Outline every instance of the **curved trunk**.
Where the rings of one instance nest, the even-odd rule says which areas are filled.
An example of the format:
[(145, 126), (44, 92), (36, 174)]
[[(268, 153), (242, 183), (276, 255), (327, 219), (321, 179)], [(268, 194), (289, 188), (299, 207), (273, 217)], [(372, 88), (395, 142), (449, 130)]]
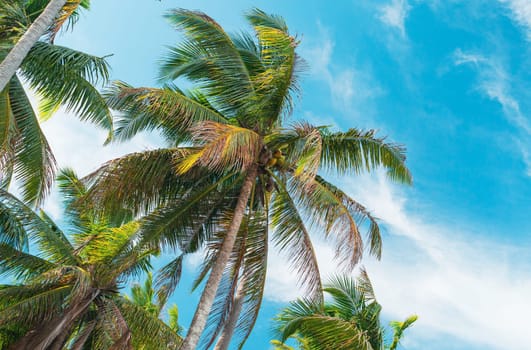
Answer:
[(253, 165), (248, 171), (240, 192), (232, 220), (212, 269), (202, 294), (195, 314), (188, 332), (180, 350), (195, 350), (207, 321), (209, 313), (215, 298), (218, 287), (222, 277), (223, 272), (232, 252), (241, 223), (245, 214), (246, 209), (257, 174), (257, 166)]
[(245, 278), (239, 283), (236, 293), (233, 306), (226, 324), (225, 325), (222, 333), (218, 339), (214, 350), (227, 350), (229, 346), (240, 315), (245, 297), (245, 283), (246, 281)]
[(43, 36), (53, 23), (56, 18), (67, 1), (68, 0), (50, 0), (50, 1), (44, 10), (34, 22), (30, 26), (4, 59), (0, 65), (0, 91), (3, 91), (12, 77), (20, 66), (30, 50), (39, 39)]
[(23, 337), (9, 347), (8, 350), (32, 349), (33, 350), (49, 350), (55, 342), (60, 341), (66, 330), (70, 328), (75, 321), (89, 306), (99, 293), (95, 293), (83, 301), (76, 303), (71, 307), (62, 315), (42, 325), (38, 328), (30, 331)]

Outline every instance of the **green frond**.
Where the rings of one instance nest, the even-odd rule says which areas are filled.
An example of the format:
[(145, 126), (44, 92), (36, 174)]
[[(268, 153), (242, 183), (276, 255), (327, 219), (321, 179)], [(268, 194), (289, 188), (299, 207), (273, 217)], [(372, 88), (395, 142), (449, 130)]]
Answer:
[(47, 119), (60, 106), (64, 106), (66, 110), (74, 112), (82, 120), (86, 120), (96, 124), (108, 130), (112, 130), (112, 116), (105, 101), (94, 85), (107, 82), (109, 76), (108, 64), (104, 58), (92, 56), (72, 49), (43, 42), (38, 42), (31, 50), (21, 66), (21, 72), (30, 85), (43, 99), (40, 110), (42, 116)]
[(66, 204), (78, 199), (85, 195), (87, 191), (85, 184), (79, 179), (75, 171), (71, 168), (64, 168), (60, 170), (58, 175), (56, 179), (58, 188), (59, 188), (61, 194), (64, 199)]
[(279, 30), (287, 34), (288, 32), (288, 28), (286, 23), (282, 17), (280, 16), (268, 14), (265, 12), (257, 8), (254, 8), (245, 15), (247, 19), (253, 26), (257, 26), (266, 27)]
[(281, 181), (277, 178), (276, 182), (280, 188), (272, 197), (270, 216), (270, 221), (274, 244), (281, 251), (286, 251), (292, 267), (300, 277), (298, 282), (307, 289), (309, 295), (317, 300), (322, 299), (322, 287), (318, 265), (314, 249), (307, 229), (294, 201)]
[(131, 301), (135, 304), (142, 307), (151, 315), (158, 318), (161, 308), (165, 305), (155, 303), (154, 296), (155, 298), (155, 291), (153, 288), (153, 277), (151, 272), (148, 272), (145, 280), (143, 285), (136, 283), (131, 287)]
[[(188, 43), (187, 47), (183, 45), (169, 54), (164, 61), (161, 74), (161, 78), (172, 79), (178, 78), (181, 66), (202, 57), (209, 59), (213, 63), (208, 63), (208, 69), (203, 65), (200, 83), (211, 92), (210, 96), (214, 98), (214, 105), (219, 106), (222, 110), (229, 111), (239, 108), (248, 102), (248, 97), (252, 95), (254, 90), (247, 68), (232, 40), (215, 21), (204, 13), (178, 9), (169, 12), (166, 17), (176, 28), (182, 31)], [(193, 73), (198, 73), (199, 69), (192, 69)], [(193, 80), (193, 75), (188, 74), (187, 77)]]
[(115, 212), (122, 208), (131, 209), (135, 215), (139, 213), (146, 212), (163, 203), (178, 196), (179, 193), (184, 193), (206, 174), (202, 173), (188, 173), (186, 177), (179, 176), (175, 173), (176, 163), (183, 159), (191, 151), (185, 148), (159, 149), (129, 154), (106, 163), (93, 173), (88, 175), (83, 181), (91, 185), (86, 201), (93, 204), (96, 208), (101, 208), (109, 212)]
[(385, 138), (377, 138), (374, 130), (362, 131), (354, 128), (344, 132), (331, 132), (323, 128), (321, 129), (322, 143), (322, 148), (321, 161), (325, 169), (343, 174), (352, 172), (358, 174), (364, 171), (372, 171), (379, 167), (386, 167), (389, 178), (395, 181), (407, 184), (412, 184), (412, 179), (411, 174), (405, 164), (405, 148), (401, 145), (385, 142)]
[(30, 102), (18, 78), (14, 76), (9, 85), (9, 92), (10, 106), (17, 134), (14, 146), (15, 153), (14, 160), (14, 171), (16, 179), (21, 183), (22, 195), (24, 200), (37, 206), (41, 203), (45, 195), (49, 193), (55, 173), (56, 167), (55, 160), (49, 145), (41, 129)]
[(64, 299), (72, 288), (69, 286), (58, 286), (54, 287), (37, 285), (38, 286), (0, 286), (0, 303), (7, 306), (0, 309), (0, 326), (14, 322), (21, 322), (27, 325), (36, 325), (51, 319), (55, 315), (60, 314)]
[(418, 320), (418, 316), (416, 315), (412, 315), (402, 322), (396, 321), (391, 322), (390, 324), (392, 328), (394, 333), (393, 336), (393, 340), (389, 348), (389, 350), (396, 350), (402, 337), (405, 330), (409, 328)]
[(370, 250), (370, 253), (380, 259), (381, 253), (381, 237), (378, 223), (368, 210), (339, 189), (320, 176), (316, 176), (312, 183), (299, 183), (295, 177), (289, 186), (298, 202), (306, 211), (311, 222), (316, 226), (324, 229), (327, 238), (336, 243), (336, 257), (347, 269), (353, 269), (362, 257), (363, 251), (363, 242), (359, 231), (361, 227), (366, 227)]
[(190, 139), (189, 129), (194, 123), (205, 121), (213, 121), (221, 123), (226, 123), (225, 117), (215, 110), (182, 93), (177, 89), (166, 87), (162, 89), (146, 88), (134, 88), (122, 82), (115, 82), (112, 87), (106, 90), (104, 95), (109, 107), (118, 112), (118, 118), (116, 124), (115, 139), (121, 141), (130, 139), (141, 131), (160, 130), (166, 138), (176, 145), (181, 141), (186, 141)]
[(298, 177), (301, 182), (305, 183), (309, 186), (316, 176), (321, 164), (321, 158), (323, 143), (319, 129), (305, 122), (295, 123), (291, 128), (281, 130), (281, 132), (268, 135), (266, 139), (267, 144), (273, 149), (282, 149), (285, 154), (286, 162), (293, 170), (293, 176)]
[(0, 275), (5, 276), (11, 276), (18, 280), (25, 280), (29, 278), (37, 276), (55, 267), (57, 265), (31, 254), (26, 253), (16, 249), (9, 245), (4, 243), (0, 243)]
[(266, 209), (262, 211), (253, 211), (249, 220), (248, 230), (245, 248), (245, 254), (243, 264), (242, 278), (245, 283), (245, 298), (244, 302), (238, 323), (236, 327), (235, 339), (238, 343), (238, 349), (242, 349), (245, 343), (249, 337), (258, 317), (262, 302), (264, 293), (267, 269), (268, 247), (269, 242), (268, 223), (268, 214)]
[(86, 257), (88, 263), (93, 264), (102, 263), (109, 264), (124, 251), (124, 248), (129, 246), (133, 237), (140, 226), (138, 222), (133, 221), (118, 227), (112, 228), (112, 227), (102, 231), (95, 237), (91, 240), (89, 244), (84, 247), (81, 254)]
[(118, 298), (116, 302), (118, 307), (133, 335), (133, 342), (137, 348), (147, 350), (155, 350), (176, 349), (180, 346), (182, 339), (172, 327), (167, 325), (156, 317), (153, 316), (141, 307), (137, 306), (123, 298)]
[(142, 225), (139, 232), (140, 244), (158, 247), (164, 246), (174, 249), (179, 249), (186, 253), (193, 252), (200, 248), (203, 242), (210, 237), (211, 229), (225, 206), (235, 201), (233, 194), (238, 185), (242, 181), (242, 177), (229, 174), (217, 179), (213, 182), (209, 181), (198, 182), (181, 197), (171, 201), (153, 211), (142, 219)]
[(173, 293), (180, 280), (181, 277), (184, 254), (181, 254), (176, 258), (171, 261), (159, 270), (157, 274), (155, 283), (157, 287), (157, 298), (159, 302), (159, 307), (163, 307), (169, 298)]
[(41, 256), (54, 262), (66, 264), (75, 265), (78, 263), (74, 248), (65, 234), (44, 211), (40, 211), (40, 222), (35, 222), (37, 231), (31, 233), (30, 239), (37, 245)]
[(0, 191), (0, 214), (8, 218), (2, 225), (0, 230), (2, 234), (2, 241), (9, 244), (13, 244), (17, 249), (22, 250), (27, 243), (26, 242), (30, 241), (39, 247), (41, 256), (56, 262), (61, 262), (75, 264), (77, 261), (73, 254), (73, 249), (67, 238), (64, 235), (46, 216), (40, 217), (24, 204), (15, 197), (7, 192)]
[[(274, 23), (278, 18), (269, 17), (259, 10), (255, 10), (255, 16), (249, 16), (257, 36), (260, 49), (260, 60), (264, 69), (252, 77), (256, 92), (254, 115), (263, 115), (264, 128), (280, 126), (281, 121), (291, 114), (293, 107), (294, 94), (298, 94), (297, 75), (298, 60), (295, 50), (297, 43), (295, 39), (288, 34), (284, 23)], [(279, 21), (283, 20), (278, 16)]]
[(49, 40), (53, 43), (57, 35), (62, 28), (66, 25), (66, 30), (71, 29), (77, 21), (79, 16), (79, 8), (89, 9), (90, 4), (90, 0), (68, 0), (61, 12), (50, 29), (48, 33)]
[(183, 327), (179, 325), (179, 312), (177, 304), (173, 304), (168, 310), (168, 314), (169, 318), (168, 323), (169, 327), (178, 335), (181, 336), (183, 331)]

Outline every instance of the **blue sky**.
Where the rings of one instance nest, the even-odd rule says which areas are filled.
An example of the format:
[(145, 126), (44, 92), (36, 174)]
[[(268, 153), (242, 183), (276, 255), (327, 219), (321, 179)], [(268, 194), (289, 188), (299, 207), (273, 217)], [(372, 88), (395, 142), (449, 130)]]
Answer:
[[(528, 349), (531, 337), (526, 327), (531, 309), (531, 268), (529, 247), (531, 242), (531, 116), (531, 2), (527, 0), (482, 0), (288, 1), (210, 1), (95, 0), (91, 11), (83, 16), (73, 32), (64, 34), (58, 43), (100, 55), (111, 55), (112, 77), (136, 85), (155, 86), (156, 62), (165, 52), (165, 46), (178, 42), (179, 36), (161, 17), (166, 9), (180, 7), (205, 11), (229, 31), (248, 30), (241, 15), (253, 6), (283, 16), (294, 34), (302, 40), (298, 50), (309, 66), (302, 82), (302, 95), (293, 116), (321, 125), (334, 125), (342, 129), (351, 127), (374, 128), (394, 142), (405, 144), (408, 150), (408, 164), (415, 178), (414, 187), (407, 188), (390, 184), (381, 173), (364, 176), (337, 178), (336, 182), (367, 206), (380, 218), (385, 229), (383, 259), (379, 262), (369, 259), (364, 260), (387, 319), (402, 319), (412, 313), (419, 314), (419, 320), (403, 342), (403, 349)], [(61, 166), (73, 166), (81, 175), (91, 171), (104, 161), (128, 152), (156, 147), (161, 143), (156, 135), (141, 135), (128, 144), (101, 147), (106, 134), (62, 112), (45, 124), (44, 128)], [(266, 299), (259, 323), (245, 349), (267, 349), (272, 335), (270, 320), (284, 303), (298, 296), (295, 280), (280, 256), (272, 255)], [(184, 326), (188, 325), (198, 296), (189, 294), (190, 279), (201, 257), (196, 257), (187, 263), (184, 280), (174, 299), (181, 309)], [(332, 274), (336, 269), (331, 249), (324, 242), (317, 242), (323, 274)], [(57, 216), (60, 212), (55, 195), (47, 203), (48, 211)]]

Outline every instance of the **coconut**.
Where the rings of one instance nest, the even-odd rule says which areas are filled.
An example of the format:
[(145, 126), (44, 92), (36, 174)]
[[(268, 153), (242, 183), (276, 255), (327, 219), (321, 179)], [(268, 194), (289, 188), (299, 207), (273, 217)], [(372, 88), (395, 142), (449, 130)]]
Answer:
[(278, 161), (277, 158), (270, 158), (266, 164), (266, 167), (273, 167), (277, 162)]

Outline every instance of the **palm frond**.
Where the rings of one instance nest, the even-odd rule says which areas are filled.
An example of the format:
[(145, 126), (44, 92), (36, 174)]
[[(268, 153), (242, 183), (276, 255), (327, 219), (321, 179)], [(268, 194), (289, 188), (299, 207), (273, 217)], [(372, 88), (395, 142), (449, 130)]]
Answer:
[(274, 244), (282, 251), (286, 251), (292, 267), (300, 277), (299, 283), (307, 289), (309, 295), (317, 300), (322, 300), (322, 288), (319, 270), (314, 249), (311, 241), (310, 236), (302, 217), (297, 209), (296, 204), (281, 180), (277, 178), (276, 182), (280, 188), (276, 191), (272, 197), (270, 216), (270, 221), (272, 228)]
[(286, 154), (286, 161), (293, 170), (293, 176), (300, 178), (301, 182), (311, 184), (316, 176), (320, 166), (322, 151), (322, 138), (319, 129), (305, 122), (301, 122), (293, 125), (291, 128), (283, 130), (280, 133), (272, 134), (266, 140), (272, 149), (278, 149), (282, 148)]
[(405, 330), (409, 328), (413, 325), (413, 323), (417, 321), (418, 317), (417, 315), (412, 315), (402, 322), (396, 321), (391, 322), (390, 324), (392, 328), (394, 333), (393, 336), (393, 340), (389, 348), (389, 350), (396, 350), (402, 337)]
[(38, 42), (31, 50), (21, 66), (21, 72), (30, 85), (43, 99), (40, 111), (44, 118), (48, 117), (61, 106), (65, 107), (67, 111), (71, 111), (77, 114), (81, 120), (86, 120), (96, 124), (108, 130), (112, 130), (112, 116), (106, 102), (94, 86), (95, 84), (106, 83), (109, 77), (108, 64), (104, 58), (92, 56), (72, 49), (43, 42)]
[(8, 324), (12, 322), (21, 322), (27, 325), (32, 325), (41, 324), (51, 319), (56, 315), (61, 313), (63, 302), (71, 289), (71, 286), (58, 286), (51, 288), (48, 286), (39, 285), (35, 286), (0, 286), (0, 302), (5, 303), (8, 305), (0, 310), (0, 325)]
[[(239, 108), (249, 101), (247, 97), (253, 95), (253, 87), (247, 68), (234, 44), (218, 23), (204, 13), (179, 9), (169, 12), (166, 16), (171, 23), (178, 29), (182, 31), (187, 40), (188, 48), (182, 46), (176, 51), (171, 52), (165, 60), (161, 73), (162, 78), (176, 79), (182, 65), (202, 56), (212, 61), (208, 69), (201, 69), (207, 75), (200, 78), (200, 83), (208, 90), (213, 99), (212, 103), (228, 113)], [(192, 53), (187, 49), (193, 48)], [(194, 78), (188, 74), (187, 78)]]
[(5, 243), (0, 243), (0, 275), (7, 276), (12, 276), (18, 280), (25, 280), (29, 278), (37, 276), (50, 269), (56, 267), (56, 265), (44, 259), (42, 259), (34, 255), (23, 252)]
[(179, 248), (185, 253), (195, 252), (206, 239), (210, 237), (211, 229), (225, 206), (235, 201), (234, 190), (243, 178), (229, 173), (215, 182), (206, 181), (202, 183), (196, 183), (195, 187), (187, 192), (180, 198), (167, 203), (143, 218), (139, 234), (141, 238), (139, 245), (159, 246), (166, 246), (174, 249)]
[(181, 141), (186, 141), (190, 139), (189, 128), (195, 123), (205, 121), (226, 122), (225, 117), (215, 110), (182, 93), (177, 89), (168, 86), (162, 89), (146, 88), (134, 88), (122, 82), (115, 82), (104, 94), (107, 102), (111, 108), (119, 112), (116, 131), (114, 136), (120, 141), (127, 140), (142, 131), (160, 130), (166, 138), (176, 145)]
[(405, 148), (401, 145), (385, 142), (385, 138), (377, 138), (374, 130), (362, 131), (354, 128), (344, 132), (331, 132), (321, 127), (322, 146), (321, 161), (324, 168), (343, 174), (351, 172), (358, 174), (365, 170), (370, 171), (382, 166), (386, 168), (388, 175), (392, 180), (407, 184), (411, 184), (412, 178), (410, 173), (405, 164)]
[(64, 26), (66, 23), (66, 30), (70, 29), (77, 22), (79, 15), (79, 7), (87, 9), (90, 5), (90, 0), (68, 0), (58, 17), (56, 18), (55, 22), (48, 32), (49, 40), (53, 43), (56, 37), (59, 32)]
[(176, 258), (171, 261), (163, 267), (158, 271), (156, 279), (157, 293), (157, 297), (159, 301), (159, 306), (162, 308), (173, 293), (176, 287), (180, 281), (182, 270), (182, 266), (184, 255), (183, 253)]
[(288, 30), (287, 24), (281, 16), (272, 15), (265, 12), (257, 8), (254, 8), (245, 15), (247, 19), (253, 26), (258, 27), (258, 26), (262, 27), (266, 27), (279, 30), (280, 31), (287, 34)]
[(138, 347), (142, 349), (149, 350), (178, 349), (182, 340), (174, 330), (156, 317), (154, 317), (144, 310), (123, 298), (117, 298), (116, 303), (133, 335), (133, 343)]
[(297, 84), (297, 64), (298, 59), (295, 53), (297, 43), (295, 39), (288, 34), (287, 27), (281, 18), (265, 14), (264, 12), (254, 9), (247, 17), (254, 27), (257, 36), (260, 49), (260, 59), (265, 69), (252, 77), (259, 97), (255, 103), (257, 110), (264, 114), (267, 127), (280, 125), (283, 116), (289, 116), (293, 108), (293, 94), (299, 91)]
[(257, 161), (260, 150), (260, 136), (253, 131), (246, 128), (212, 122), (198, 123), (191, 129), (194, 142), (203, 145), (200, 149), (184, 158), (178, 166), (178, 172), (182, 175), (198, 164), (215, 172), (234, 171), (244, 171)]
[(49, 145), (39, 125), (38, 120), (34, 112), (30, 102), (18, 78), (14, 77), (9, 84), (9, 94), (12, 114), (16, 124), (17, 134), (15, 149), (14, 171), (17, 179), (21, 184), (23, 198), (26, 202), (31, 203), (37, 206), (41, 203), (45, 195), (50, 191), (56, 168), (55, 160)]
[(185, 148), (176, 149), (159, 149), (129, 154), (106, 163), (93, 173), (88, 175), (83, 181), (91, 185), (96, 184), (90, 187), (86, 201), (93, 204), (97, 208), (101, 208), (112, 213), (122, 208), (131, 209), (135, 215), (143, 212), (147, 212), (168, 200), (175, 198), (178, 193), (186, 191), (198, 181), (205, 173), (188, 173), (186, 177), (179, 176), (175, 173), (176, 163), (182, 160), (184, 156), (191, 152)]
[(21, 251), (30, 240), (38, 246), (43, 257), (56, 262), (60, 262), (75, 264), (77, 260), (73, 254), (73, 248), (60, 229), (54, 224), (46, 216), (40, 217), (28, 207), (8, 192), (0, 191), (0, 215), (4, 215), (8, 219), (2, 223), (1, 229), (2, 235), (2, 241), (9, 244), (11, 243)]
[(247, 341), (256, 322), (260, 311), (264, 293), (267, 269), (268, 247), (269, 240), (268, 225), (268, 213), (266, 208), (262, 211), (252, 212), (246, 241), (242, 278), (244, 282), (245, 298), (240, 317), (236, 329), (236, 333), (239, 337), (239, 341), (238, 348), (241, 349)]

